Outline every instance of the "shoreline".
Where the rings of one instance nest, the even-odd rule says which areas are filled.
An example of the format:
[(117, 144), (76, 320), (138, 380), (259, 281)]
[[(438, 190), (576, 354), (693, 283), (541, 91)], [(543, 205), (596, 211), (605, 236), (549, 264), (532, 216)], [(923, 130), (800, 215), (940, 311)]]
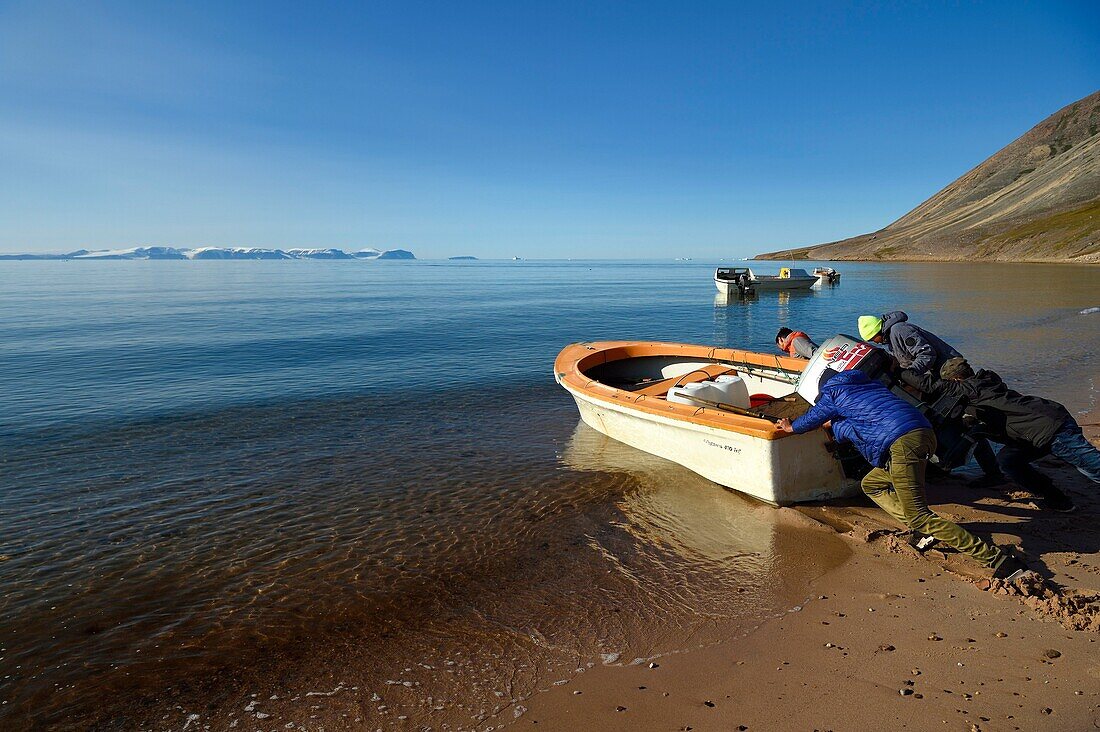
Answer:
[[(851, 550), (843, 563), (827, 568), (799, 592), (804, 600), (753, 624), (715, 620), (703, 643), (644, 658), (616, 654), (580, 659), (573, 674), (538, 676), (531, 693), (507, 694), (475, 715), (473, 697), (447, 700), (449, 711), (431, 719), (435, 730), (537, 729), (594, 731), (634, 729), (702, 730), (936, 728), (971, 731), (1082, 729), (1100, 721), (1100, 555), (1094, 520), (1100, 512), (1100, 494), (1073, 470), (1047, 458), (1040, 466), (1069, 490), (1079, 508), (1074, 514), (1045, 513), (1020, 492), (968, 488), (961, 477), (944, 478), (928, 486), (934, 510), (1022, 551), (1043, 578), (1042, 586), (990, 584), (987, 571), (954, 554), (931, 551), (922, 557), (901, 540), (905, 532), (876, 507), (860, 498), (777, 510), (781, 522), (821, 536), (837, 536)], [(303, 659), (299, 672), (265, 680), (262, 673), (221, 692), (161, 696), (136, 717), (143, 729), (179, 729), (192, 721), (214, 729), (423, 729), (406, 708), (424, 694), (417, 679), (425, 673), (414, 664), (381, 688), (363, 686), (354, 662)], [(1100, 428), (1088, 426), (1085, 434), (1100, 443)]]
[(1100, 265), (1100, 255), (1090, 254), (1084, 256), (1092, 258), (1088, 260), (1071, 260), (1054, 258), (1026, 259), (1012, 259), (978, 258), (961, 256), (957, 258), (937, 257), (905, 258), (876, 258), (872, 259), (851, 257), (841, 258), (785, 257), (756, 257), (745, 260), (762, 262), (779, 261), (822, 262), (894, 263), (939, 263), (984, 265), (989, 264), (1060, 264), (1076, 266), (1095, 266)]
[(1010, 597), (998, 596), (918, 558), (901, 558), (872, 544), (843, 567), (824, 577), (817, 588), (821, 592), (799, 612), (769, 622), (747, 637), (660, 659), (655, 666), (597, 667), (569, 684), (533, 698), (517, 724), (537, 724), (540, 729), (618, 730), (627, 728), (688, 730), (833, 729), (938, 728), (968, 730), (1082, 729), (1095, 721), (1100, 674), (1094, 633), (1073, 632), (1032, 612)]
[[(807, 505), (792, 509), (817, 525), (830, 527), (853, 546), (852, 558), (814, 583), (815, 597), (798, 612), (767, 621), (747, 636), (659, 659), (655, 665), (596, 667), (565, 685), (532, 697), (518, 724), (538, 724), (540, 729), (620, 730), (629, 728), (699, 730), (944, 728), (970, 731), (1082, 729), (1100, 725), (1100, 545), (1094, 526), (1100, 510), (1100, 492), (1072, 469), (1047, 457), (1039, 465), (1072, 495), (1079, 508), (1073, 514), (1044, 513), (1020, 491), (1007, 496), (994, 489), (972, 490), (955, 477), (929, 484), (929, 499), (935, 511), (992, 536), (998, 544), (1022, 548), (1030, 566), (1043, 577), (1041, 585), (990, 583), (987, 571), (955, 554), (932, 550), (922, 557), (900, 539), (906, 533), (875, 507), (856, 498), (841, 505)], [(1092, 444), (1100, 444), (1100, 426), (1084, 427)], [(1093, 410), (1078, 421), (1092, 423)]]

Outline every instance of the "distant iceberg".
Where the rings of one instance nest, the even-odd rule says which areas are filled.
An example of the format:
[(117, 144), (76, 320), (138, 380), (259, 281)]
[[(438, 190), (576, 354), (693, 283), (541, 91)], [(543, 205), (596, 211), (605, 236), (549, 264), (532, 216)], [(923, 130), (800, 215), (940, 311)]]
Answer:
[(343, 250), (332, 248), (324, 248), (322, 249), (291, 249), (284, 251), (290, 257), (298, 259), (351, 259), (352, 256)]
[(95, 251), (83, 251), (83, 253), (71, 255), (72, 259), (122, 259), (179, 260), (188, 258), (184, 250), (171, 247), (152, 246), (154, 247), (140, 247), (124, 249)]
[(277, 249), (233, 247), (214, 247), (182, 248), (159, 246), (147, 246), (121, 249), (101, 250), (90, 250), (82, 249), (63, 254), (0, 254), (0, 260), (255, 260), (310, 259), (333, 260), (416, 260), (413, 253), (404, 249), (381, 250), (368, 248), (349, 253), (339, 248), (297, 248), (285, 250)]
[(416, 258), (411, 251), (400, 249), (382, 251), (376, 258), (380, 260), (413, 260)]
[(223, 259), (247, 259), (252, 260), (287, 259), (291, 258), (285, 252), (273, 249), (253, 248), (238, 248), (205, 247), (186, 251), (188, 258), (196, 260)]
[(1080, 311), (1080, 314), (1085, 315), (1093, 314), (1100, 312), (1100, 307), (1090, 307)]

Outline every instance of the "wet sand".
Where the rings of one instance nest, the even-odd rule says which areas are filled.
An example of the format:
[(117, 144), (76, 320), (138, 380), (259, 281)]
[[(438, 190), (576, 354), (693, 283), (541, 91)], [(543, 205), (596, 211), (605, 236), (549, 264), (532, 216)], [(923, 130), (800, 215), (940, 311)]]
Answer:
[[(640, 472), (603, 486), (607, 476), (593, 483), (617, 498), (596, 497), (603, 508), (570, 537), (551, 536), (521, 552), (509, 547), (494, 563), (479, 563), (478, 575), (452, 576), (453, 587), (405, 595), (406, 605), (372, 617), (350, 615), (291, 646), (279, 645), (213, 673), (191, 675), (192, 683), (177, 683), (119, 704), (112, 718), (98, 717), (91, 726), (104, 729), (180, 729), (191, 720), (193, 729), (397, 729), (480, 730), (523, 721), (526, 704), (546, 689), (564, 686), (594, 668), (714, 646), (732, 636), (747, 637), (768, 618), (786, 615), (808, 602), (811, 584), (849, 561), (852, 551), (835, 533), (795, 511), (775, 509), (718, 488), (671, 463), (631, 450), (586, 428), (578, 430), (563, 458), (580, 471), (585, 464), (608, 466), (627, 456)], [(691, 560), (659, 567), (670, 555)]]
[[(929, 496), (937, 511), (1023, 551), (1043, 582), (1010, 586), (985, 579), (986, 573), (956, 555), (932, 551), (922, 557), (898, 539), (902, 532), (870, 504), (799, 507), (800, 514), (831, 526), (853, 545), (853, 559), (814, 583), (815, 597), (800, 612), (770, 621), (752, 634), (693, 652), (672, 655), (640, 665), (596, 668), (531, 700), (521, 723), (542, 729), (793, 730), (934, 729), (959, 730), (1079, 730), (1100, 728), (1100, 606), (1100, 490), (1063, 464), (1047, 458), (1040, 465), (1068, 489), (1079, 508), (1074, 514), (1045, 513), (1021, 491), (1009, 497), (996, 489), (972, 490), (955, 478), (929, 485)], [(1085, 433), (1100, 445), (1100, 429), (1091, 425)]]
[[(850, 549), (844, 562), (826, 561), (815, 576), (788, 588), (788, 596), (805, 599), (752, 624), (716, 616), (675, 642), (676, 650), (645, 655), (614, 653), (562, 659), (550, 673), (537, 656), (568, 644), (550, 622), (528, 658), (512, 657), (509, 678), (493, 678), (501, 658), (489, 648), (452, 649), (452, 660), (431, 660), (431, 642), (417, 652), (425, 659), (380, 682), (374, 672), (404, 656), (385, 645), (385, 634), (361, 639), (345, 636), (343, 650), (303, 654), (296, 667), (267, 675), (262, 665), (226, 681), (226, 687), (178, 688), (128, 718), (145, 717), (147, 729), (241, 729), (245, 730), (396, 729), (477, 730), (529, 727), (558, 730), (804, 730), (923, 729), (972, 730), (1079, 730), (1100, 725), (1100, 538), (1096, 529), (1100, 492), (1074, 471), (1049, 458), (1040, 463), (1071, 494), (1079, 508), (1073, 515), (1044, 511), (1025, 492), (968, 488), (962, 475), (931, 483), (928, 494), (937, 511), (1024, 552), (1043, 580), (1011, 586), (987, 580), (988, 571), (954, 554), (932, 551), (922, 557), (900, 540), (905, 533), (867, 500), (773, 510), (787, 537), (800, 537), (813, 553), (837, 538)], [(491, 618), (483, 618), (485, 627), (467, 637), (488, 647), (500, 641)], [(655, 622), (649, 631), (654, 638), (677, 634)], [(1090, 425), (1085, 433), (1100, 443), (1100, 429)], [(807, 556), (786, 546), (780, 554)], [(447, 691), (441, 675), (455, 681)], [(429, 725), (419, 712), (432, 711)]]

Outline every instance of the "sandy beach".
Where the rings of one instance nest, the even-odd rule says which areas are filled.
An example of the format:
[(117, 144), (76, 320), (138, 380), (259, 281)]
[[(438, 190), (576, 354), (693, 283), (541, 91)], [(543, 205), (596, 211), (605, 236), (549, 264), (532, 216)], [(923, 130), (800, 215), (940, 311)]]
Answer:
[[(923, 558), (898, 538), (904, 534), (868, 502), (789, 508), (826, 530), (839, 531), (855, 548), (851, 560), (814, 582), (814, 593), (799, 610), (771, 620), (746, 637), (636, 665), (596, 667), (530, 700), (520, 722), (543, 729), (774, 730), (944, 729), (949, 730), (1086, 730), (1100, 727), (1100, 569), (1095, 518), (1100, 511), (1100, 493), (1073, 471), (1049, 459), (1040, 466), (1068, 488), (1079, 509), (1070, 515), (1043, 511), (1021, 491), (1008, 496), (996, 489), (973, 490), (955, 478), (929, 485), (929, 497), (938, 512), (1023, 551), (1043, 581), (991, 587), (981, 570), (955, 555), (930, 550)], [(1085, 429), (1094, 444), (1100, 442), (1100, 429), (1094, 426)]]
[[(613, 656), (585, 661), (573, 672), (539, 679), (536, 692), (519, 697), (499, 692), (499, 702), (427, 695), (419, 680), (440, 672), (422, 663), (381, 688), (370, 684), (371, 644), (351, 650), (340, 664), (331, 655), (303, 656), (296, 669), (272, 676), (259, 667), (219, 685), (175, 689), (134, 714), (149, 729), (271, 730), (390, 729), (482, 730), (532, 728), (558, 730), (865, 730), (869, 729), (1022, 730), (1085, 730), (1100, 727), (1100, 557), (1095, 527), (1100, 508), (1100, 493), (1073, 470), (1049, 458), (1040, 463), (1073, 497), (1079, 509), (1071, 515), (1044, 511), (1030, 495), (1002, 487), (971, 489), (962, 474), (930, 483), (929, 498), (938, 512), (1020, 551), (1038, 575), (1010, 585), (987, 579), (989, 573), (957, 555), (932, 550), (922, 556), (903, 542), (904, 532), (868, 501), (857, 497), (827, 504), (778, 509), (783, 523), (801, 527), (810, 546), (817, 536), (839, 536), (852, 549), (845, 562), (826, 566), (809, 584), (803, 601), (750, 628), (716, 622), (694, 648), (630, 661)], [(425, 705), (438, 705), (429, 727), (408, 716)], [(1077, 414), (1092, 442), (1100, 444), (1100, 431), (1088, 416)], [(445, 670), (458, 676), (477, 671), (460, 665)], [(518, 677), (498, 684), (507, 692)]]

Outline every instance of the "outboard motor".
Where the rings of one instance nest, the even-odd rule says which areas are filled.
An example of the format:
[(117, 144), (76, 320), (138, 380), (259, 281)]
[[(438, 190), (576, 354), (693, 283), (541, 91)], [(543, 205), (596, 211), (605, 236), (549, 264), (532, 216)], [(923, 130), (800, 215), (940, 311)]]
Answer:
[(892, 369), (892, 358), (886, 351), (852, 336), (844, 334), (838, 334), (824, 342), (816, 351), (800, 377), (796, 392), (811, 404), (816, 403), (819, 393), (818, 385), (823, 371), (828, 368), (838, 372), (855, 369), (861, 371), (872, 380), (879, 380), (889, 387), (893, 387), (893, 380), (890, 376)]
[[(824, 342), (814, 355), (800, 377), (796, 392), (812, 404), (816, 402), (819, 395), (818, 385), (822, 374), (826, 368), (839, 372), (855, 369), (864, 372), (870, 379), (879, 381), (897, 395), (921, 411), (931, 423), (936, 434), (938, 445), (933, 462), (942, 469), (948, 471), (964, 464), (968, 461), (976, 440), (970, 436), (961, 418), (964, 406), (959, 398), (943, 397), (931, 404), (924, 402), (905, 388), (895, 376), (895, 360), (886, 350), (846, 334), (838, 334)], [(846, 475), (856, 477), (850, 466), (851, 458), (842, 450), (837, 456), (844, 466)]]

